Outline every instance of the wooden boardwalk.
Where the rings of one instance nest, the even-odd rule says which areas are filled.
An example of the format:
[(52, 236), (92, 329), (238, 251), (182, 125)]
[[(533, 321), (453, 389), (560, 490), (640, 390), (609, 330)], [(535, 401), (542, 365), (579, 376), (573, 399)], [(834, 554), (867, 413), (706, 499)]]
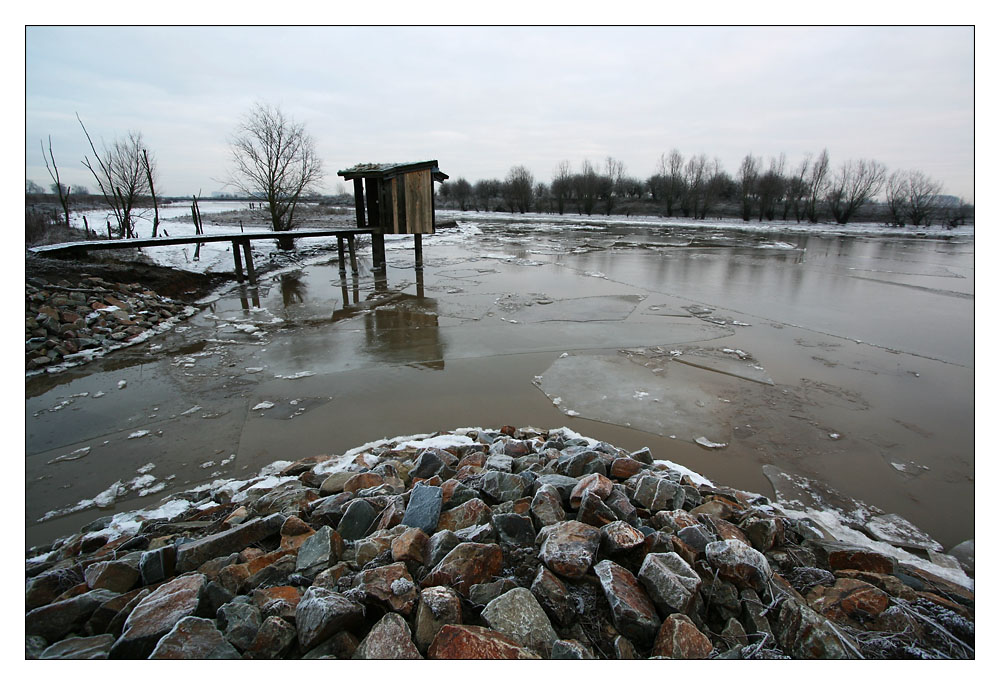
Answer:
[(214, 242), (232, 242), (236, 277), (241, 284), (244, 280), (242, 252), (245, 259), (246, 275), (250, 285), (257, 285), (257, 280), (249, 243), (254, 240), (274, 240), (282, 236), (297, 238), (322, 237), (337, 237), (341, 272), (345, 272), (345, 241), (348, 249), (353, 273), (358, 273), (354, 237), (361, 234), (373, 234), (372, 228), (345, 228), (296, 230), (285, 232), (264, 231), (237, 233), (215, 233), (211, 234), (113, 240), (79, 241), (32, 247), (27, 250), (40, 256), (67, 257), (80, 257), (94, 250), (149, 248), (172, 245), (195, 244)]

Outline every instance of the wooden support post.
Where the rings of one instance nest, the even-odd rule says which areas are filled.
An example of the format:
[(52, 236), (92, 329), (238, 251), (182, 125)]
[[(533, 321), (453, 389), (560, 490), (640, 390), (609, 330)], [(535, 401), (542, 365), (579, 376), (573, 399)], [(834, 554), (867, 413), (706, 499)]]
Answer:
[(372, 233), (372, 240), (373, 269), (384, 271), (385, 269), (385, 254), (384, 235), (380, 233)]
[(422, 253), (422, 235), (417, 232), (414, 236), (414, 243), (415, 265), (416, 269), (423, 270)]
[(244, 277), (240, 250), (241, 248), (239, 243), (235, 240), (232, 242), (236, 277), (238, 283), (243, 283)]
[(257, 286), (257, 281), (251, 250), (250, 241), (247, 240), (242, 241), (248, 279), (250, 286)]
[(354, 274), (358, 274), (358, 269), (354, 238), (354, 234), (348, 234), (347, 239), (349, 253), (350, 257), (352, 273)]
[(342, 276), (346, 273), (345, 258), (344, 242), (344, 238), (342, 235), (338, 235), (337, 238), (338, 248), (339, 272)]

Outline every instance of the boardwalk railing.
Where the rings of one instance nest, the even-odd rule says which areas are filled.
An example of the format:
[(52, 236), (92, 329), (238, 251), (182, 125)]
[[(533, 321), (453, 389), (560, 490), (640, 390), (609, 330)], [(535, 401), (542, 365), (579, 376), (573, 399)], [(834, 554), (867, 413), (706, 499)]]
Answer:
[(29, 252), (42, 256), (65, 257), (78, 257), (95, 250), (105, 250), (147, 248), (175, 245), (217, 242), (232, 242), (236, 277), (241, 284), (244, 280), (242, 252), (245, 259), (246, 275), (250, 285), (257, 285), (257, 280), (249, 243), (254, 240), (274, 240), (281, 235), (296, 238), (323, 237), (337, 237), (341, 273), (345, 271), (345, 240), (350, 254), (352, 273), (358, 273), (354, 237), (361, 234), (372, 234), (371, 228), (338, 228), (329, 229), (296, 230), (287, 232), (220, 233), (196, 235), (133, 239), (80, 241), (39, 246), (28, 248)]

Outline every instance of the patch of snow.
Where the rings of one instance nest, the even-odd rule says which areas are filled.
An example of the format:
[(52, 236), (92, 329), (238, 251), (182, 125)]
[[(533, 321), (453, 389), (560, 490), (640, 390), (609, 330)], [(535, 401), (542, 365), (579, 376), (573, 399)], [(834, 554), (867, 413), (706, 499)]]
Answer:
[(309, 371), (303, 371), (294, 374), (288, 375), (275, 375), (275, 378), (281, 379), (292, 380), (301, 378), (308, 377), (315, 375), (315, 372)]
[(820, 525), (839, 541), (865, 547), (894, 558), (898, 561), (910, 564), (974, 591), (974, 580), (969, 578), (963, 571), (941, 566), (887, 543), (874, 541), (862, 532), (852, 529), (846, 520), (836, 512), (831, 510), (818, 510), (811, 508), (799, 510), (790, 507), (791, 501), (774, 506), (791, 518), (802, 519), (808, 518)]
[(47, 464), (51, 464), (59, 462), (70, 461), (76, 460), (87, 456), (92, 449), (88, 446), (76, 450), (66, 455), (60, 456), (46, 462)]
[(692, 481), (699, 485), (714, 486), (714, 483), (699, 473), (669, 460), (654, 460), (654, 464), (660, 464), (664, 465), (671, 470), (679, 472), (690, 477)]

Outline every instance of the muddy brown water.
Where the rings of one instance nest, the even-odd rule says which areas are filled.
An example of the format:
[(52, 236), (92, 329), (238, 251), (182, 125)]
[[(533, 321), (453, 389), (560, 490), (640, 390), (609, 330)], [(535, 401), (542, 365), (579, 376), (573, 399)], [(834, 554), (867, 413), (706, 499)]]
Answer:
[[(565, 427), (631, 450), (649, 446), (656, 457), (680, 463), (722, 484), (774, 495), (760, 468), (768, 464), (825, 482), (845, 494), (910, 520), (948, 547), (974, 536), (973, 241), (673, 229), (655, 226), (556, 224), (474, 216), (424, 241), (424, 271), (415, 271), (410, 239), (390, 240), (386, 278), (375, 279), (363, 254), (360, 275), (341, 280), (334, 258), (265, 276), (258, 292), (230, 289), (166, 335), (65, 372), (26, 381), (26, 545), (43, 544), (105, 514), (154, 507), (164, 496), (221, 478), (245, 479), (270, 462), (340, 452), (380, 438), (475, 426)], [(55, 515), (106, 490), (117, 480), (124, 486), (115, 507)], [(699, 436), (726, 447), (708, 450), (694, 443)], [(739, 374), (738, 363), (753, 364), (755, 379)], [(163, 489), (140, 497), (141, 489), (162, 483)]]

